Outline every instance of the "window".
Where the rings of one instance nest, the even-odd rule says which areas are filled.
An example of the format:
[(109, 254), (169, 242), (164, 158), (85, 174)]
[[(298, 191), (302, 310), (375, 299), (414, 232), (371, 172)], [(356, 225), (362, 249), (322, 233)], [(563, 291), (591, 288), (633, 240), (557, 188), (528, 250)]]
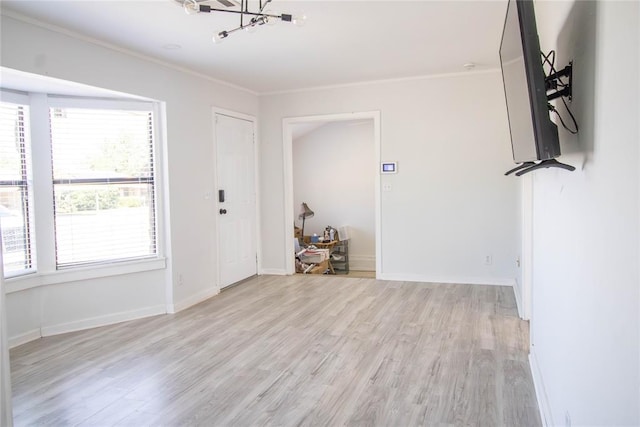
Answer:
[(31, 187), (30, 142), (28, 138), (28, 106), (4, 102), (0, 102), (0, 227), (2, 231), (2, 246), (5, 277), (15, 276), (29, 272), (33, 269), (31, 229)]
[[(2, 248), (5, 278), (12, 278), (30, 273), (38, 274), (17, 280), (18, 286), (29, 286), (44, 283), (58, 283), (68, 277), (102, 277), (125, 271), (131, 272), (157, 268), (165, 262), (159, 256), (155, 161), (156, 120), (159, 105), (152, 102), (55, 96), (41, 93), (22, 93), (0, 90), (0, 226), (2, 230)], [(77, 267), (97, 266), (79, 271)]]
[(99, 263), (127, 259), (155, 256), (156, 250), (153, 150), (153, 115), (151, 110), (66, 108), (50, 107), (52, 169), (54, 201), (56, 267), (62, 268), (90, 263)]

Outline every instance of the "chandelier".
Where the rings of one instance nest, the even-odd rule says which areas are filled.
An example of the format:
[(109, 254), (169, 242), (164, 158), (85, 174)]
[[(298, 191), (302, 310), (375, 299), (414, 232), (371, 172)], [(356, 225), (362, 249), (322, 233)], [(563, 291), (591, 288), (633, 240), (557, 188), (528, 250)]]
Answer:
[[(240, 0), (240, 2), (233, 0), (176, 0), (182, 3), (184, 9), (187, 14), (220, 12), (238, 14), (240, 19), (238, 27), (231, 29), (218, 32), (213, 35), (213, 43), (219, 43), (236, 31), (243, 30), (250, 32), (254, 31), (258, 27), (264, 25), (273, 25), (279, 20), (286, 22), (290, 22), (298, 26), (304, 25), (307, 16), (294, 16), (286, 13), (278, 14), (264, 8), (273, 0), (259, 0), (258, 5), (258, 9), (253, 11), (249, 11), (249, 0)], [(211, 6), (210, 2), (222, 6), (220, 7)]]

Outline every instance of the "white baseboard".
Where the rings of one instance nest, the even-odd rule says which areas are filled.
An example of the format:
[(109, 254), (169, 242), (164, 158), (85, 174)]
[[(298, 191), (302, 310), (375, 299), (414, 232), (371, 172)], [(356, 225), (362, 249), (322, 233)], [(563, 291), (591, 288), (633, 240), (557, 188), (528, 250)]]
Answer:
[(41, 338), (41, 334), (40, 329), (35, 329), (9, 338), (9, 348), (13, 348), (34, 340)]
[(520, 318), (525, 320), (522, 305), (522, 301), (521, 286), (518, 282), (517, 278), (515, 278), (514, 281), (513, 287), (516, 303), (518, 314)]
[(454, 284), (486, 285), (505, 286), (514, 286), (514, 280), (510, 278), (490, 277), (491, 278), (477, 277), (440, 277), (424, 275), (393, 273), (382, 273), (378, 275), (378, 280), (408, 281), (413, 282), (439, 283)]
[(548, 427), (557, 425), (553, 421), (550, 409), (549, 401), (545, 389), (541, 371), (536, 358), (535, 348), (531, 345), (529, 356), (529, 362), (539, 410), (541, 419), (543, 426)]
[(162, 314), (166, 314), (166, 307), (163, 305), (159, 305), (130, 311), (116, 313), (84, 319), (57, 325), (47, 326), (41, 327), (41, 333), (42, 337), (77, 331), (133, 320)]
[(278, 275), (282, 276), (287, 275), (287, 273), (285, 269), (262, 268), (259, 274), (262, 275)]
[(197, 294), (191, 296), (186, 299), (175, 304), (168, 304), (167, 309), (168, 313), (175, 313), (179, 312), (219, 294), (220, 290), (217, 288), (211, 288)]
[(349, 254), (349, 270), (362, 271), (375, 271), (376, 267), (376, 261), (375, 256), (365, 255)]

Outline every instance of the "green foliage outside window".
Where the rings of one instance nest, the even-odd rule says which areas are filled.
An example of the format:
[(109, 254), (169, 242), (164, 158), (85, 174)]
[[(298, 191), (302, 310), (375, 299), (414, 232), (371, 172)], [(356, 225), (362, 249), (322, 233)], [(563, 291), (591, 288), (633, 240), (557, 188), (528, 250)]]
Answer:
[(68, 213), (114, 209), (118, 207), (119, 191), (117, 188), (97, 188), (93, 189), (79, 190), (62, 191), (57, 198), (56, 203), (56, 210), (60, 213)]

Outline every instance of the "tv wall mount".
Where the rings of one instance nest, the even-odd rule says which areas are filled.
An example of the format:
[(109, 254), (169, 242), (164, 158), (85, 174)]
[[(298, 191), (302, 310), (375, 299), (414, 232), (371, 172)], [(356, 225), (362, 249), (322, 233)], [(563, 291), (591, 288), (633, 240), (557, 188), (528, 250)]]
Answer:
[[(551, 101), (558, 98), (568, 98), (570, 102), (572, 98), (572, 75), (573, 63), (571, 60), (568, 65), (560, 71), (556, 71), (551, 61), (551, 74), (545, 77), (545, 85), (547, 93), (547, 101)], [(574, 171), (576, 167), (559, 162), (555, 159), (548, 159), (536, 163), (532, 161), (522, 163), (505, 173), (505, 177), (515, 172), (515, 176), (521, 176), (527, 173), (540, 169), (555, 167), (570, 171)], [(557, 112), (552, 104), (548, 104), (550, 111)], [(563, 82), (561, 78), (566, 78), (569, 82)], [(545, 61), (548, 60), (548, 56), (543, 55)], [(576, 131), (571, 133), (577, 133), (577, 123), (576, 126)], [(565, 128), (564, 122), (561, 122)]]
[[(547, 92), (547, 100), (551, 101), (560, 97), (567, 97), (571, 102), (572, 98), (572, 73), (573, 63), (571, 60), (568, 65), (563, 69), (559, 71), (555, 71), (552, 67), (552, 73), (548, 76), (545, 77), (545, 85)], [(567, 83), (562, 82), (561, 78), (565, 77), (569, 80)], [(549, 91), (555, 91), (550, 94)]]

